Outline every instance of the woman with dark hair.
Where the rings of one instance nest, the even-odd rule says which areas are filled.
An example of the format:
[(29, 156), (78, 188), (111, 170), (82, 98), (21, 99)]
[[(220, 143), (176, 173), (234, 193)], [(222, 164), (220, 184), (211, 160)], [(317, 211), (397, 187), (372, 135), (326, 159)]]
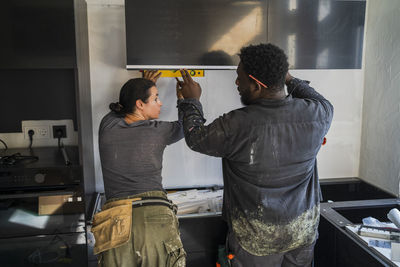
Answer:
[[(173, 144), (183, 138), (182, 123), (181, 115), (176, 122), (155, 121), (159, 116), (162, 103), (158, 96), (158, 92), (155, 82), (161, 74), (154, 71), (145, 72), (144, 78), (131, 79), (124, 84), (120, 92), (119, 102), (110, 104), (111, 111), (102, 120), (99, 131), (99, 149), (103, 175), (105, 194), (107, 200), (102, 209), (94, 218), (92, 231), (95, 237), (95, 254), (101, 253), (99, 259), (99, 266), (137, 267), (185, 266), (185, 255), (179, 235), (178, 223), (175, 212), (177, 207), (168, 200), (162, 185), (161, 173), (163, 152), (167, 145)], [(177, 89), (178, 102), (182, 97)]]

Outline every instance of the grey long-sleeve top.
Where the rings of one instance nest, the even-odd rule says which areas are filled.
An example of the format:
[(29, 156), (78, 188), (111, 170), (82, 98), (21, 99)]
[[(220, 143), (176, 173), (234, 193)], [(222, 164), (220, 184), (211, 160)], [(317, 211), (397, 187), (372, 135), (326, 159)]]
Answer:
[(282, 100), (260, 99), (245, 107), (228, 112), (205, 127), (201, 104), (196, 100), (184, 100), (178, 107), (184, 114), (183, 124), (186, 142), (191, 149), (211, 156), (222, 157), (224, 185), (224, 200), (223, 213), (229, 227), (234, 233), (242, 247), (251, 254), (261, 256), (288, 251), (312, 243), (316, 238), (319, 219), (319, 186), (316, 157), (325, 136), (330, 126), (333, 114), (333, 108), (329, 101), (319, 94), (304, 81), (294, 78), (288, 86), (289, 96)]
[(163, 191), (161, 174), (163, 153), (166, 146), (176, 142), (183, 138), (182, 121), (182, 115), (179, 116), (180, 120), (173, 122), (146, 120), (140, 121), (129, 124), (125, 122), (124, 118), (116, 115), (115, 112), (110, 112), (102, 119), (99, 130), (99, 149), (102, 168), (106, 199), (124, 197), (129, 196), (149, 191)]

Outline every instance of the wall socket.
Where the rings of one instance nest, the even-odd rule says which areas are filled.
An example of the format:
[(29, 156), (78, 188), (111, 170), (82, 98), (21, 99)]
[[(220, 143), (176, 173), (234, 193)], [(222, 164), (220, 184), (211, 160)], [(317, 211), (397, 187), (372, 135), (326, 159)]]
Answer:
[(46, 139), (50, 138), (50, 131), (49, 126), (25, 126), (23, 129), (24, 135), (24, 139), (28, 139), (29, 141), (29, 133), (28, 135), (29, 130), (33, 130), (34, 132), (33, 139)]
[(62, 133), (61, 134), (60, 137), (63, 138), (67, 138), (67, 134), (66, 125), (54, 125), (52, 126), (53, 132), (53, 138), (57, 138), (59, 137), (58, 132)]
[(30, 120), (28, 121), (22, 121), (21, 124), (22, 133), (20, 137), (22, 139), (15, 147), (26, 147), (30, 145), (29, 138), (28, 130), (32, 130), (36, 133), (33, 136), (33, 142), (32, 147), (50, 147), (58, 145), (58, 136), (57, 131), (61, 131), (62, 135), (62, 141), (65, 146), (78, 145), (78, 133), (74, 129), (74, 125), (72, 120)]

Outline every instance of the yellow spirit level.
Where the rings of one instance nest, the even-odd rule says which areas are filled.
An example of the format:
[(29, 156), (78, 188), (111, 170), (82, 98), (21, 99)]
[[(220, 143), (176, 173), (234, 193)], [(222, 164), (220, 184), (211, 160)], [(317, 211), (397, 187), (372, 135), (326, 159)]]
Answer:
[[(160, 77), (181, 77), (181, 73), (180, 73), (179, 69), (173, 70), (157, 70), (162, 73)], [(192, 77), (204, 77), (204, 70), (199, 70), (189, 69), (187, 70)]]

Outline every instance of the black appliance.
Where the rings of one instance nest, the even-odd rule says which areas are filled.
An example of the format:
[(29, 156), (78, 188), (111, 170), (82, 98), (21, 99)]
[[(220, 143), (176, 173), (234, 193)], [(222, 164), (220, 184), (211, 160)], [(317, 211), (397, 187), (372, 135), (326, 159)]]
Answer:
[(79, 163), (78, 147), (71, 146), (64, 148), (68, 157), (69, 164), (66, 163), (62, 150), (57, 147), (47, 147), (28, 149), (16, 149), (0, 150), (0, 191), (25, 190), (33, 189), (40, 190), (45, 190), (70, 187), (80, 185), (82, 174), (82, 169)]
[(79, 158), (78, 147), (70, 146), (63, 149), (56, 147), (48, 147), (28, 149), (14, 149), (0, 150), (0, 266), (87, 266), (86, 229), (85, 225), (84, 202), (81, 186), (82, 176), (82, 168), (79, 164)]

